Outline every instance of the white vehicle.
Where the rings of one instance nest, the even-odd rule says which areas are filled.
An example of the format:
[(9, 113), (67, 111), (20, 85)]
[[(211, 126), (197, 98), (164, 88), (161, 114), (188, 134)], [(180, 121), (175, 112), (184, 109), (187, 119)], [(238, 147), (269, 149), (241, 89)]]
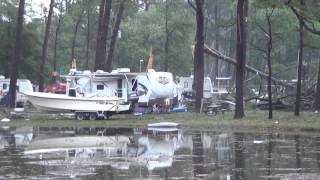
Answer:
[(152, 69), (148, 69), (148, 73), (139, 74), (137, 77), (138, 87), (138, 92), (143, 92), (141, 96), (139, 97), (138, 101), (139, 105), (145, 105), (149, 106), (155, 104), (164, 104), (168, 105), (172, 104), (174, 98), (178, 98), (178, 92), (177, 85), (173, 82), (173, 78), (172, 73), (166, 72), (156, 72)]
[(171, 107), (176, 104), (181, 98), (181, 94), (179, 91), (178, 85), (174, 83), (172, 73), (168, 72), (157, 72), (153, 69), (153, 65), (154, 57), (152, 53), (152, 48), (149, 54), (148, 65), (147, 63), (146, 73), (140, 73), (137, 77), (138, 86), (137, 87), (138, 94), (141, 95), (138, 100), (138, 104), (141, 106), (147, 106), (160, 105), (166, 109)]
[(65, 76), (67, 84), (66, 87), (66, 94), (59, 94), (36, 92), (25, 93), (28, 97), (29, 101), (38, 109), (44, 111), (69, 112), (75, 112), (76, 117), (78, 120), (87, 119), (108, 118), (110, 115), (130, 110), (131, 102), (139, 97), (136, 96), (134, 85), (136, 82), (135, 78), (137, 74), (135, 73), (130, 73), (130, 69), (119, 69), (115, 70), (110, 73), (98, 70), (97, 72), (92, 73), (89, 71), (76, 71), (75, 69), (71, 69), (69, 74)]
[[(224, 95), (229, 93), (226, 88), (229, 86), (228, 80), (229, 81), (232, 79), (229, 77), (218, 77), (216, 78), (217, 82), (217, 85), (214, 85), (210, 77), (204, 77), (203, 93), (203, 97), (206, 98), (211, 98), (215, 96), (216, 95)], [(193, 82), (194, 77), (192, 75), (189, 77), (179, 77), (179, 83), (182, 93), (190, 93), (192, 94), (194, 92), (193, 87)]]
[[(189, 76), (191, 77), (179, 77), (179, 81), (180, 89), (181, 87), (183, 93), (186, 92), (193, 92), (193, 76)], [(204, 98), (208, 98), (212, 97), (212, 96), (214, 92), (213, 85), (211, 81), (210, 77), (205, 77), (204, 79), (203, 96)]]
[[(17, 79), (17, 89), (16, 102), (20, 102), (25, 103), (27, 100), (26, 96), (23, 94), (26, 93), (33, 92), (33, 88), (31, 83), (30, 80), (26, 79)], [(0, 78), (0, 98), (3, 98), (9, 91), (10, 83), (10, 79), (8, 79)]]

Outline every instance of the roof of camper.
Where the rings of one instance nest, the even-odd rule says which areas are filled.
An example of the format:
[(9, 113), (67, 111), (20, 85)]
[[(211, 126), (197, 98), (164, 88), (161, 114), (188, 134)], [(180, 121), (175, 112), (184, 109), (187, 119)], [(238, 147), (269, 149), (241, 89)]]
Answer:
[(71, 72), (67, 75), (63, 75), (60, 77), (71, 78), (87, 77), (98, 78), (116, 78), (128, 76), (136, 76), (140, 73), (123, 72), (119, 71), (113, 71), (110, 73), (99, 70), (95, 72), (85, 71), (69, 71)]

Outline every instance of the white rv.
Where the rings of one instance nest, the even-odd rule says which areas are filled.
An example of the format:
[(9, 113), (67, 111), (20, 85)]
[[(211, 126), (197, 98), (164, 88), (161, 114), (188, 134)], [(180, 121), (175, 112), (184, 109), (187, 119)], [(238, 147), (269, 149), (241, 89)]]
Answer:
[[(216, 85), (211, 81), (210, 77), (204, 77), (203, 93), (203, 97), (206, 98), (210, 98), (214, 96), (214, 95), (218, 95), (219, 96), (228, 94), (227, 88), (229, 87), (229, 82), (231, 81), (231, 77), (217, 77), (216, 80), (217, 84)], [(179, 81), (180, 88), (183, 94), (190, 94), (190, 96), (192, 96), (193, 90), (193, 86), (194, 78), (192, 74), (190, 77), (179, 77)]]
[[(192, 93), (193, 91), (193, 83), (194, 79), (192, 75), (189, 77), (179, 77), (179, 81), (180, 89), (181, 87), (183, 93)], [(213, 87), (213, 83), (211, 81), (210, 77), (205, 77), (204, 79), (203, 96), (204, 98), (208, 98), (212, 97), (214, 91)]]
[[(17, 93), (16, 102), (23, 102), (23, 103), (27, 101), (27, 99), (24, 93), (29, 92), (33, 92), (33, 88), (31, 83), (30, 80), (26, 79), (17, 79)], [(2, 99), (9, 91), (10, 83), (10, 79), (8, 79), (0, 78), (0, 98)]]
[(138, 88), (138, 92), (143, 92), (141, 96), (139, 97), (138, 101), (139, 105), (147, 105), (149, 106), (155, 104), (161, 104), (172, 105), (173, 101), (174, 98), (178, 98), (179, 95), (177, 86), (174, 82), (172, 73), (168, 72), (157, 72), (152, 69), (148, 69), (148, 73), (142, 73), (137, 76)]

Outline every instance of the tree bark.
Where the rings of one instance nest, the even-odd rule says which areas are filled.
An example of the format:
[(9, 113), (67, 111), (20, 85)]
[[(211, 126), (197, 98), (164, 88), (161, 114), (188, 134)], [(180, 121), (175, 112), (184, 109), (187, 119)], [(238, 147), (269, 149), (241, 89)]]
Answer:
[(108, 31), (108, 28), (110, 17), (111, 8), (112, 0), (101, 0), (100, 6), (99, 19), (98, 28), (97, 39), (97, 43), (95, 59), (95, 63), (94, 70), (103, 69), (104, 69), (106, 60), (106, 47)]
[(296, 93), (295, 108), (295, 113), (294, 111), (295, 116), (299, 116), (300, 114), (301, 96), (301, 80), (302, 70), (303, 52), (303, 31), (304, 27), (303, 24), (303, 20), (301, 19), (299, 19), (299, 39), (299, 51), (298, 64), (297, 81)]
[[(219, 31), (218, 22), (219, 17), (218, 6), (218, 1), (216, 1), (215, 4), (214, 8), (215, 12), (214, 11), (215, 24), (215, 28), (214, 33), (215, 41), (214, 45), (215, 49), (219, 51), (219, 33), (220, 35)], [(214, 66), (214, 75), (213, 77), (214, 85), (217, 85), (217, 81), (218, 82), (216, 78), (219, 76), (219, 60), (220, 59), (216, 58)]]
[(109, 48), (108, 56), (105, 70), (109, 72), (112, 70), (112, 63), (114, 59), (114, 51), (117, 39), (118, 33), (120, 26), (124, 10), (124, 0), (120, 0), (120, 2), (117, 14), (115, 23), (113, 28), (112, 35)]
[(272, 119), (272, 100), (272, 93), (271, 88), (272, 78), (271, 80), (272, 74), (271, 60), (272, 42), (272, 28), (271, 19), (272, 11), (270, 14), (267, 12), (266, 11), (266, 15), (268, 27), (268, 36), (267, 51), (267, 55), (268, 73), (268, 84), (267, 88), (268, 94), (268, 99), (269, 113), (268, 118), (271, 119)]
[[(55, 33), (54, 48), (54, 53), (53, 68), (53, 72), (57, 72), (57, 53), (58, 37), (61, 25), (62, 18), (63, 17), (59, 16), (58, 22)], [(56, 80), (56, 76), (52, 76), (52, 81), (55, 82)]]
[[(53, 72), (57, 72), (57, 52), (58, 38), (60, 30), (61, 24), (63, 17), (62, 13), (63, 9), (63, 3), (61, 0), (59, 7), (60, 15), (58, 17), (58, 22), (55, 33), (54, 47), (54, 51), (53, 68)], [(52, 81), (55, 82), (56, 80), (56, 76), (52, 76)]]
[(22, 36), (23, 28), (24, 14), (25, 0), (20, 0), (19, 3), (18, 15), (17, 19), (16, 38), (15, 46), (14, 55), (13, 61), (11, 65), (10, 79), (9, 94), (11, 97), (10, 107), (15, 107), (16, 93), (16, 85), (19, 74), (19, 69), (22, 59), (21, 61), (22, 45)]
[(149, 0), (143, 0), (145, 5), (145, 11), (149, 11), (149, 8), (150, 4)]
[(168, 64), (169, 44), (169, 35), (168, 22), (169, 14), (168, 16), (169, 6), (168, 1), (166, 0), (165, 5), (165, 32), (166, 36), (165, 43), (165, 62), (164, 71), (167, 72), (168, 70), (168, 65), (169, 63)]
[(194, 64), (194, 80), (195, 78), (194, 84), (194, 88), (196, 96), (195, 111), (200, 112), (201, 103), (203, 96), (203, 92), (204, 72), (204, 10), (204, 0), (195, 0), (196, 8), (196, 20), (197, 24), (196, 35), (196, 43), (195, 47)]
[(83, 14), (83, 10), (85, 9), (82, 9), (81, 13), (76, 22), (75, 27), (73, 33), (74, 31), (72, 43), (72, 48), (71, 57), (70, 64), (72, 64), (72, 63), (75, 58), (75, 48), (77, 35), (79, 27), (80, 24), (82, 19)]
[(45, 64), (47, 60), (47, 53), (48, 43), (50, 32), (51, 21), (52, 17), (53, 11), (54, 0), (51, 0), (50, 2), (50, 6), (47, 20), (45, 33), (44, 40), (42, 48), (42, 53), (40, 66), (39, 77), (39, 92), (43, 92), (44, 88), (44, 79), (45, 75), (44, 74), (44, 70)]
[(240, 119), (244, 117), (244, 113), (243, 90), (244, 74), (245, 70), (246, 58), (246, 53), (247, 31), (247, 23), (248, 5), (248, 1), (246, 0), (238, 0), (237, 9), (237, 40), (236, 57), (237, 61), (236, 68), (236, 84), (235, 113), (234, 118), (236, 119)]
[(89, 0), (87, 7), (87, 30), (86, 45), (86, 61), (85, 68), (88, 69), (89, 69), (89, 56), (90, 40), (90, 2)]
[(320, 111), (320, 60), (319, 62), (318, 69), (318, 73), (317, 84), (315, 96), (314, 105), (314, 110), (319, 111)]
[[(229, 56), (234, 58), (235, 56), (235, 29), (236, 28), (232, 27), (230, 35), (229, 51)], [(235, 74), (234, 67), (230, 65), (232, 64), (230, 63), (228, 63), (227, 65), (227, 69), (228, 73), (227, 71), (228, 77), (229, 75), (232, 79), (232, 82), (234, 82), (234, 72)]]

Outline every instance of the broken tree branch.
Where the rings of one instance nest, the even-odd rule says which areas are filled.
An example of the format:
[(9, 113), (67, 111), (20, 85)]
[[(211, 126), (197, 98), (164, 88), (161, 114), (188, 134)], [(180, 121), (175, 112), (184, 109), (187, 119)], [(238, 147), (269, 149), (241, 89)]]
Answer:
[[(235, 59), (229, 57), (224, 55), (218, 51), (213, 48), (208, 47), (205, 43), (204, 48), (204, 52), (208, 54), (209, 55), (216, 57), (222, 60), (232, 64), (235, 65), (237, 63)], [(265, 79), (267, 79), (269, 75), (251, 66), (247, 65), (245, 65), (245, 69), (250, 72), (256, 74), (260, 74), (258, 75)], [(280, 85), (289, 86), (289, 87), (293, 87), (293, 86), (279, 79), (272, 77), (271, 80), (276, 83)]]

